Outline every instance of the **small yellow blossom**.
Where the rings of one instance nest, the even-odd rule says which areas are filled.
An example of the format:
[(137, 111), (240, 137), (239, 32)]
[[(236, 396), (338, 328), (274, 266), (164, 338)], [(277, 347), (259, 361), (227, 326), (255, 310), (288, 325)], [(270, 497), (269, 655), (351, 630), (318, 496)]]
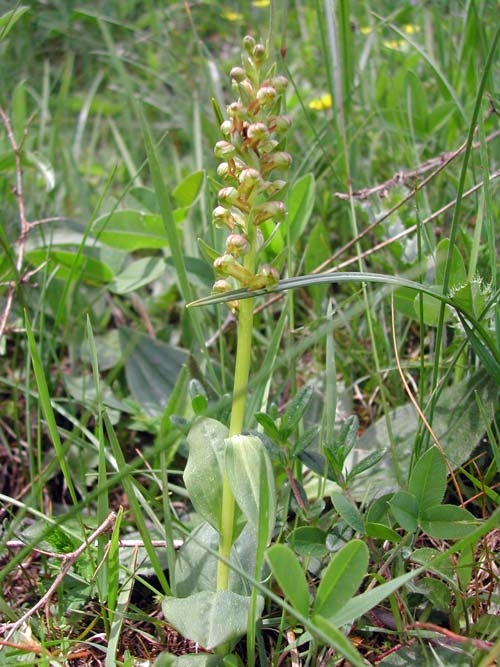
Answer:
[(241, 20), (245, 17), (241, 13), (228, 10), (222, 13), (222, 18), (223, 18), (229, 21), (236, 22)]
[(329, 109), (332, 107), (332, 99), (331, 94), (327, 93), (319, 97), (314, 99), (309, 102), (308, 107), (311, 109), (319, 111)]
[(369, 26), (361, 26), (360, 29), (360, 33), (366, 35), (371, 33), (372, 32), (372, 28)]
[(402, 26), (402, 31), (409, 35), (412, 35), (419, 32), (421, 28), (417, 25), (411, 24), (404, 24), (406, 25)]
[(269, 6), (270, 4), (270, 0), (254, 0), (252, 3), (253, 6), (257, 8), (264, 8)]
[(387, 48), (392, 50), (403, 51), (407, 51), (408, 49), (408, 44), (405, 40), (399, 39), (401, 40), (385, 40), (383, 41), (383, 45)]

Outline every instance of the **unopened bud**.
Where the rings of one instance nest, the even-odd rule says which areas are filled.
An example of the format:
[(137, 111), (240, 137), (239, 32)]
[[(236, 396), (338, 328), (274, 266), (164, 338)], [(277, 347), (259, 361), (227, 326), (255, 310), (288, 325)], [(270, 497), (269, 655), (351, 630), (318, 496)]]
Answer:
[(223, 140), (216, 142), (214, 149), (214, 153), (217, 158), (223, 159), (227, 159), (233, 157), (236, 153), (236, 149), (230, 142)]
[(243, 39), (243, 46), (246, 51), (250, 54), (252, 54), (256, 44), (255, 39), (250, 35), (246, 35)]
[(261, 169), (263, 174), (265, 175), (269, 173), (275, 169), (285, 169), (289, 167), (292, 161), (291, 155), (289, 153), (282, 151), (277, 151), (279, 152), (270, 153), (263, 155), (261, 161)]
[(256, 275), (252, 277), (248, 284), (248, 288), (252, 290), (264, 288), (270, 289), (276, 287), (279, 282), (279, 272), (268, 264), (265, 264), (260, 266)]
[(281, 75), (273, 77), (269, 80), (268, 84), (276, 90), (278, 94), (282, 94), (288, 86), (288, 82), (287, 78)]
[(246, 107), (240, 102), (236, 101), (228, 105), (227, 111), (229, 118), (238, 120), (242, 120), (246, 117), (247, 111)]
[(238, 200), (239, 194), (237, 189), (231, 186), (221, 188), (218, 193), (218, 200), (220, 205), (226, 207), (230, 207)]
[(253, 57), (254, 60), (256, 64), (261, 64), (266, 58), (266, 50), (264, 45), (259, 43), (257, 43), (254, 48), (252, 53)]
[(252, 123), (253, 124), (248, 125), (247, 132), (247, 137), (254, 143), (255, 143), (267, 138), (269, 136), (269, 132), (266, 124), (262, 122)]
[(233, 67), (230, 72), (230, 76), (232, 80), (238, 83), (239, 83), (245, 79), (247, 75), (246, 74), (245, 70), (241, 67)]
[(227, 137), (230, 135), (232, 127), (232, 122), (229, 120), (225, 120), (220, 126), (221, 134), (222, 132), (223, 136)]
[(220, 274), (233, 277), (243, 285), (247, 285), (252, 278), (252, 274), (243, 266), (230, 254), (224, 254), (216, 259), (213, 264), (215, 271)]
[(234, 224), (235, 224), (233, 215), (230, 210), (222, 206), (216, 206), (212, 213), (212, 221), (215, 226), (220, 229), (227, 227), (232, 231), (234, 228)]
[(255, 91), (253, 86), (249, 79), (245, 78), (240, 82), (237, 83), (237, 90), (239, 94), (244, 105), (249, 105), (255, 98)]
[(254, 208), (253, 224), (258, 225), (267, 220), (272, 219), (276, 223), (281, 222), (286, 217), (286, 208), (284, 203), (280, 201), (270, 201), (259, 205)]
[(283, 190), (287, 185), (287, 181), (280, 179), (274, 181), (266, 182), (265, 189), (266, 194), (270, 197), (275, 196), (279, 192)]
[(214, 284), (212, 288), (212, 292), (216, 294), (220, 294), (225, 293), (231, 291), (232, 287), (231, 283), (227, 280), (223, 279), (218, 279)]
[(272, 106), (275, 102), (278, 96), (276, 89), (274, 87), (266, 85), (262, 85), (257, 92), (256, 97), (262, 107), (268, 107)]
[(241, 234), (230, 234), (226, 240), (226, 247), (227, 253), (231, 254), (235, 257), (242, 256), (248, 254), (250, 248), (250, 244), (246, 237)]
[(262, 177), (259, 171), (256, 169), (248, 167), (243, 169), (240, 173), (239, 178), (239, 184), (238, 191), (241, 198), (248, 198), (256, 186), (260, 185), (262, 182)]
[(291, 120), (288, 116), (280, 115), (278, 116), (273, 116), (268, 119), (268, 126), (270, 131), (273, 131), (279, 134), (287, 131), (291, 125)]

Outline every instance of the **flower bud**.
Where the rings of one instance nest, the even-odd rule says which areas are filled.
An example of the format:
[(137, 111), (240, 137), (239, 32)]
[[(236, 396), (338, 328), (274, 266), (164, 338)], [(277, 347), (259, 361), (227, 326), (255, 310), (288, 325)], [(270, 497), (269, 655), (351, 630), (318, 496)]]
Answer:
[(262, 64), (264, 61), (266, 57), (266, 50), (264, 45), (259, 43), (257, 43), (254, 48), (252, 54), (254, 60), (256, 64)]
[(260, 156), (267, 153), (271, 153), (277, 147), (279, 142), (274, 139), (269, 139), (260, 142), (256, 148), (257, 148)]
[(272, 87), (276, 90), (278, 94), (282, 94), (288, 86), (288, 80), (282, 74), (277, 76), (273, 77), (269, 80), (268, 85)]
[(275, 169), (285, 169), (289, 167), (292, 161), (291, 155), (289, 153), (281, 151), (277, 151), (279, 152), (270, 153), (263, 155), (261, 161), (261, 169), (263, 176), (269, 173)]
[(262, 178), (260, 172), (256, 169), (248, 167), (241, 170), (239, 177), (239, 184), (238, 191), (241, 198), (247, 199), (250, 195), (256, 186), (260, 185), (262, 182)]
[(267, 181), (265, 185), (265, 191), (267, 195), (271, 197), (276, 195), (276, 194), (284, 189), (287, 185), (287, 181), (280, 179), (273, 181)]
[(230, 142), (223, 140), (216, 142), (214, 149), (214, 153), (217, 158), (223, 159), (227, 159), (232, 157), (236, 154), (236, 150), (234, 146)]
[(283, 133), (287, 131), (291, 125), (291, 120), (288, 116), (282, 115), (277, 116), (272, 116), (268, 118), (268, 127), (271, 132)]
[(246, 78), (246, 74), (245, 70), (241, 67), (233, 67), (230, 72), (230, 76), (232, 80), (238, 83), (242, 81)]
[(252, 278), (252, 274), (244, 267), (230, 254), (225, 254), (215, 259), (213, 266), (215, 271), (220, 274), (233, 277), (243, 285), (247, 285)]
[(249, 105), (255, 98), (255, 91), (253, 86), (249, 79), (245, 77), (245, 79), (237, 84), (237, 90), (239, 94), (244, 105)]
[(270, 201), (259, 205), (254, 208), (253, 224), (258, 225), (267, 220), (272, 219), (276, 223), (281, 222), (286, 217), (286, 208), (284, 203), (280, 201)]
[(227, 253), (231, 254), (236, 258), (240, 256), (246, 255), (250, 249), (250, 244), (248, 240), (241, 234), (230, 234), (226, 240), (226, 247)]
[(220, 125), (220, 129), (223, 136), (227, 137), (230, 135), (232, 128), (232, 123), (230, 120), (226, 120)]
[(252, 54), (256, 44), (255, 39), (250, 35), (246, 35), (243, 39), (243, 46), (244, 48), (247, 53)]
[(214, 284), (212, 288), (212, 292), (216, 294), (220, 294), (225, 293), (231, 291), (232, 287), (231, 283), (227, 280), (223, 279), (218, 279)]
[(268, 107), (272, 106), (275, 102), (278, 96), (276, 89), (273, 86), (264, 85), (259, 88), (257, 92), (256, 97), (262, 107)]
[(274, 288), (279, 282), (279, 272), (268, 264), (264, 264), (260, 266), (256, 275), (252, 277), (248, 284), (248, 289)]
[(227, 227), (232, 230), (234, 226), (234, 222), (232, 220), (232, 215), (230, 210), (222, 206), (218, 206), (213, 209), (212, 215), (212, 221), (215, 226), (220, 229)]
[(241, 102), (237, 101), (228, 105), (227, 111), (229, 118), (239, 120), (244, 120), (247, 113), (247, 109)]
[(252, 123), (253, 124), (248, 125), (247, 130), (247, 137), (254, 143), (255, 143), (267, 138), (269, 136), (269, 132), (266, 124), (262, 122)]
[(232, 186), (228, 186), (221, 189), (218, 193), (218, 200), (220, 205), (224, 207), (229, 207), (235, 204), (238, 199), (239, 195), (238, 190)]

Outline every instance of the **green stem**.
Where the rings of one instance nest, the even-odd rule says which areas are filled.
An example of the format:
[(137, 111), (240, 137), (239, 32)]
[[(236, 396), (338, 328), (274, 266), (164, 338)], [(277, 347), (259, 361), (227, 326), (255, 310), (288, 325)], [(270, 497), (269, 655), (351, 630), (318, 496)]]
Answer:
[[(229, 432), (229, 437), (242, 433), (244, 424), (246, 400), (251, 360), (251, 352), (253, 329), (253, 312), (254, 298), (240, 301), (238, 322), (237, 345), (234, 384), (230, 425)], [(235, 501), (228, 478), (227, 471), (225, 471), (223, 483), (219, 553), (222, 559), (218, 561), (217, 574), (217, 590), (227, 590), (229, 586), (229, 567), (225, 561), (229, 560), (234, 534)], [(252, 222), (250, 222), (248, 235), (251, 249), (245, 258), (244, 265), (253, 275), (255, 271), (256, 257), (256, 233)]]

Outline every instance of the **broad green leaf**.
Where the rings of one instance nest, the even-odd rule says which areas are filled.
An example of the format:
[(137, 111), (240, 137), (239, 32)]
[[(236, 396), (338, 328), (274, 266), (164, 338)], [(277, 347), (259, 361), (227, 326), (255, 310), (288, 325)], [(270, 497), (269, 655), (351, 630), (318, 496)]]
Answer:
[[(138, 204), (140, 208), (146, 209), (149, 213), (160, 214), (157, 197), (153, 189), (141, 186), (137, 186), (130, 189), (129, 194), (133, 204)], [(135, 205), (128, 208), (136, 208)]]
[(328, 551), (326, 545), (326, 533), (318, 527), (310, 526), (301, 526), (291, 532), (286, 541), (296, 553), (304, 556), (322, 558)]
[(400, 491), (395, 494), (389, 502), (390, 509), (400, 526), (405, 530), (409, 532), (415, 532), (418, 527), (418, 510), (419, 510), (417, 498), (412, 494), (406, 491)]
[(346, 497), (345, 493), (334, 491), (330, 495), (334, 508), (344, 521), (357, 532), (364, 535), (365, 530), (363, 517), (355, 505)]
[(188, 435), (189, 455), (183, 476), (187, 492), (195, 509), (210, 525), (219, 530), (220, 524), (225, 452), (228, 430), (225, 425), (211, 418), (202, 418), (195, 422)]
[(311, 633), (315, 628), (321, 632), (321, 641), (329, 640), (327, 642), (341, 654), (348, 659), (349, 663), (355, 667), (365, 667), (367, 663), (363, 659), (351, 642), (339, 628), (321, 615), (315, 614), (311, 620)]
[(258, 437), (250, 435), (233, 435), (226, 440), (225, 464), (231, 488), (237, 503), (248, 521), (252, 524), (257, 531), (263, 526), (266, 532), (265, 543), (267, 544), (273, 532), (276, 518), (276, 493), (273, 469), (264, 446)]
[(453, 289), (451, 294), (453, 302), (456, 305), (477, 318), (482, 316), (487, 305), (491, 290), (489, 287), (485, 287), (480, 278), (475, 278)]
[(421, 517), (421, 524), (424, 531), (431, 537), (442, 539), (459, 539), (465, 537), (477, 528), (480, 522), (471, 513), (464, 509), (453, 505), (436, 505), (438, 506), (426, 508), (422, 513)]
[(369, 553), (366, 544), (360, 540), (352, 540), (343, 547), (334, 555), (322, 576), (320, 583), (318, 587), (314, 604), (314, 612), (330, 620), (347, 602), (353, 596), (367, 572)]
[(157, 249), (166, 247), (168, 242), (163, 221), (160, 215), (129, 209), (115, 211), (104, 215), (95, 220), (92, 226), (91, 232), (100, 242), (129, 252), (144, 249)]
[(301, 238), (308, 223), (314, 206), (315, 196), (315, 183), (313, 173), (308, 173), (295, 182), (290, 191), (288, 202), (288, 221), (290, 232), (290, 241), (293, 245)]
[(384, 540), (391, 542), (397, 543), (401, 541), (401, 537), (396, 531), (384, 524), (373, 522), (366, 521), (365, 526), (365, 532), (367, 536), (375, 539)]
[(0, 16), (0, 41), (6, 38), (10, 31), (18, 20), (23, 16), (23, 14), (29, 10), (29, 6), (19, 6), (11, 10), (4, 13)]
[(199, 171), (191, 174), (174, 189), (172, 193), (172, 196), (178, 207), (188, 207), (192, 206), (200, 194), (204, 181), (205, 174), (204, 171)]
[(120, 344), (125, 366), (125, 374), (130, 392), (147, 414), (154, 416), (162, 414), (173, 390), (180, 372), (187, 359), (185, 351), (154, 339), (142, 333), (136, 332), (126, 328), (120, 328)]
[(109, 291), (118, 294), (126, 294), (136, 290), (158, 279), (165, 272), (165, 262), (163, 258), (159, 257), (145, 257), (131, 263), (119, 274), (115, 276), (108, 286)]
[[(426, 325), (435, 327), (439, 325), (442, 305), (437, 299), (426, 293), (423, 293), (419, 296), (418, 294), (414, 299), (414, 319), (420, 319), (420, 309), (422, 306), (422, 312), (423, 320)], [(450, 320), (451, 314), (448, 306), (445, 306), (445, 312), (444, 321)], [(442, 285), (434, 285), (433, 289), (438, 292), (442, 292)]]
[(224, 659), (212, 654), (203, 653), (179, 655), (168, 653), (161, 653), (155, 660), (152, 667), (225, 667)]
[(99, 248), (76, 247), (44, 248), (36, 250), (31, 250), (26, 253), (26, 259), (35, 266), (41, 266), (43, 262), (48, 261), (49, 272), (54, 274), (59, 280), (77, 279), (93, 285), (101, 285), (106, 284), (113, 280), (115, 276), (113, 269), (110, 265), (101, 259), (101, 252)]
[[(450, 255), (450, 240), (444, 237), (439, 243), (436, 249), (436, 277), (435, 279), (438, 284), (443, 284), (445, 275), (446, 266), (449, 260), (449, 278), (448, 287), (451, 288), (463, 285), (467, 279), (467, 273), (463, 259), (458, 248), (454, 245)], [(449, 253), (450, 256), (448, 260)]]
[(408, 646), (404, 646), (382, 659), (377, 665), (381, 667), (421, 667), (425, 666), (446, 667), (471, 667), (471, 658), (468, 650), (461, 651), (456, 644), (451, 648), (442, 645), (438, 642), (426, 643), (420, 641)]
[[(185, 598), (166, 597), (162, 603), (162, 609), (168, 623), (184, 636), (196, 642), (202, 647), (208, 650), (212, 650), (218, 646), (234, 641), (246, 633), (250, 603), (250, 597), (241, 596), (227, 590), (215, 591), (203, 591)], [(260, 596), (258, 602), (258, 614), (262, 614), (263, 600)]]
[(302, 567), (299, 562), (297, 557), (290, 548), (280, 544), (275, 544), (266, 551), (266, 557), (269, 563), (272, 572), (285, 597), (296, 610), (303, 616), (307, 616), (309, 608), (309, 592), (306, 578)]
[(429, 507), (433, 507), (441, 502), (444, 496), (446, 488), (447, 469), (445, 461), (442, 454), (436, 446), (431, 446), (419, 459), (416, 463), (411, 473), (409, 481), (408, 490), (417, 500), (419, 515)]
[[(186, 597), (195, 593), (208, 590), (216, 591), (216, 580), (217, 574), (219, 535), (218, 531), (207, 522), (203, 523), (193, 530), (177, 552), (175, 566), (176, 595), (180, 597)], [(257, 536), (253, 527), (246, 523), (234, 543), (231, 552), (230, 558), (238, 567), (241, 571), (253, 574), (255, 570)], [(236, 571), (231, 569), (229, 577), (229, 590), (240, 595), (251, 595), (251, 586), (245, 578)]]

